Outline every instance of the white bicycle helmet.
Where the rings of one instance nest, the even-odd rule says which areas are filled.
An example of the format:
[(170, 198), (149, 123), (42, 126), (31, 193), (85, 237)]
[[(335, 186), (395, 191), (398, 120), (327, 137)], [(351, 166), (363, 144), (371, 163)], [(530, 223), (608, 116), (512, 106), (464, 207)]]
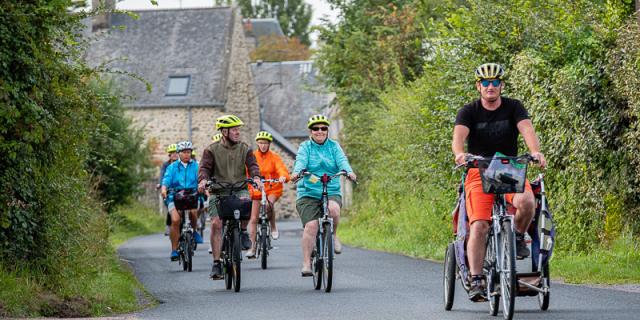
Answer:
[(193, 150), (193, 144), (190, 142), (192, 141), (184, 140), (186, 141), (182, 141), (177, 144), (177, 152), (181, 152), (184, 150)]

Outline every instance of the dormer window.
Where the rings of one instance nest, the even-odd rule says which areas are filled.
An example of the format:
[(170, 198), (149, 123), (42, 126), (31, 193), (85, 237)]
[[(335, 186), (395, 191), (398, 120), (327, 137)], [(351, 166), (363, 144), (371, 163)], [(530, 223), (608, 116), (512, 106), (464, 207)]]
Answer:
[(166, 96), (185, 96), (188, 94), (190, 82), (190, 76), (189, 75), (185, 76), (170, 76), (167, 88)]

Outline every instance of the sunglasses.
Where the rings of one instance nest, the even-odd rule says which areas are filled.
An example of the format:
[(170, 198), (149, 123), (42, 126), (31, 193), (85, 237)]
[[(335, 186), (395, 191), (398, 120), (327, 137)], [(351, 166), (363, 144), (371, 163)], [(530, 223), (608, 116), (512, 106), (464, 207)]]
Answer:
[(328, 127), (324, 126), (325, 127), (311, 127), (310, 129), (313, 131), (328, 131)]
[(483, 87), (488, 87), (490, 83), (491, 84), (495, 87), (497, 87), (501, 84), (501, 80), (499, 79), (495, 79), (491, 80), (483, 79), (485, 80), (481, 80), (480, 82)]

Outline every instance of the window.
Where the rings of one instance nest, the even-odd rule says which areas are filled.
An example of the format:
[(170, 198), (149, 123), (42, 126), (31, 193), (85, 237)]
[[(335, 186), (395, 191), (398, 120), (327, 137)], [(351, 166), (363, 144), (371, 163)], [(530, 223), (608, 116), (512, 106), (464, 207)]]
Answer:
[(169, 79), (166, 96), (184, 96), (188, 94), (189, 87), (190, 83), (190, 76), (170, 76)]

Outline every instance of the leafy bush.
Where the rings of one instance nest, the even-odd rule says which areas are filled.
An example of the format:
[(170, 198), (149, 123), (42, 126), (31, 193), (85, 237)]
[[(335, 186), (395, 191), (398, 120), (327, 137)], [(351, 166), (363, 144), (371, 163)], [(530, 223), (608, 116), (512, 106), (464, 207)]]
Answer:
[[(403, 72), (397, 55), (375, 55), (393, 46), (389, 41), (353, 41), (353, 39), (377, 39), (376, 29), (371, 27), (371, 19), (384, 20), (390, 13), (380, 9), (375, 1), (357, 1), (343, 9), (345, 21), (325, 29), (328, 47), (321, 50), (322, 70), (338, 94), (346, 129), (347, 150), (355, 168), (367, 182), (358, 192), (352, 221), (366, 229), (410, 212), (418, 212), (421, 206), (426, 215), (414, 217), (416, 225), (424, 226), (425, 218), (430, 227), (407, 229), (416, 233), (439, 231), (444, 235), (449, 235), (450, 214), (460, 174), (452, 171), (451, 136), (456, 112), (464, 104), (478, 98), (473, 82), (473, 70), (479, 64), (489, 61), (504, 64), (507, 70), (505, 95), (521, 99), (531, 115), (550, 165), (545, 176), (559, 231), (559, 249), (574, 252), (587, 252), (629, 230), (638, 235), (638, 209), (640, 205), (638, 153), (638, 121), (640, 78), (638, 43), (640, 32), (629, 3), (580, 0), (568, 7), (565, 1), (488, 1), (472, 0), (460, 4), (456, 1), (398, 1), (393, 3), (419, 17), (430, 17), (419, 35), (406, 39), (405, 43), (420, 42), (423, 49), (422, 65)], [(393, 51), (406, 58), (416, 56), (411, 51)], [(443, 249), (448, 237), (434, 235)], [(377, 61), (372, 67), (361, 67), (363, 61)], [(367, 53), (373, 53), (377, 59), (366, 60)], [(416, 246), (424, 248), (433, 246), (433, 242)], [(397, 230), (390, 230), (387, 236), (394, 236)], [(406, 201), (417, 196), (422, 201)], [(415, 250), (427, 255), (431, 250)], [(433, 212), (439, 213), (439, 219), (434, 219)]]

